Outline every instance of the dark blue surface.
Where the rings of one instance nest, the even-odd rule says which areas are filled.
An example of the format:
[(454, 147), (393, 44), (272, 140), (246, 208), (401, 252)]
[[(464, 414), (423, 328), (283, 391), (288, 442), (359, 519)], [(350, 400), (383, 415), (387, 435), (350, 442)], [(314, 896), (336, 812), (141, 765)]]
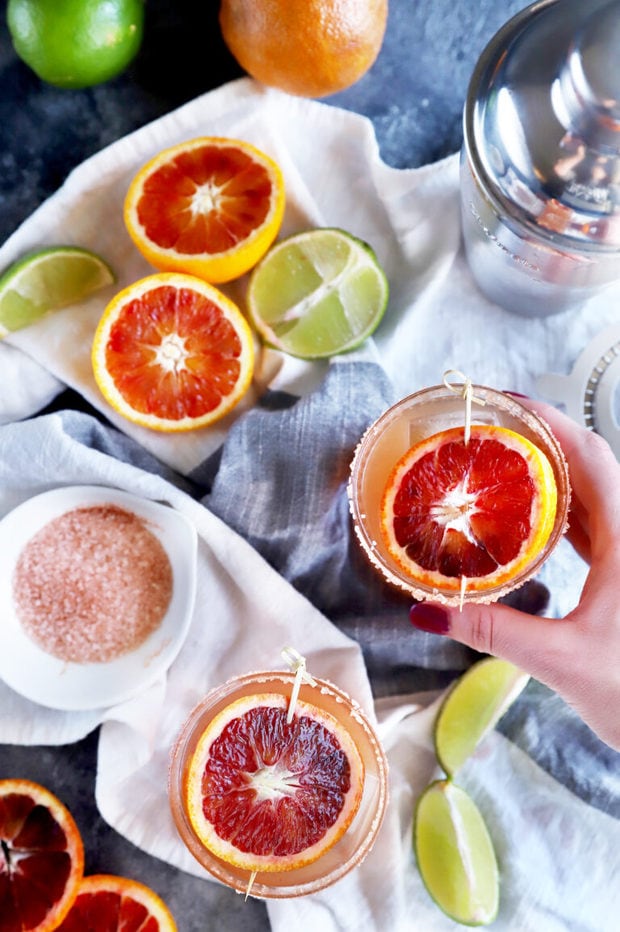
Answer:
[[(6, 26), (6, 2), (0, 2), (0, 242), (4, 241), (35, 208), (62, 184), (72, 168), (104, 146), (198, 95), (243, 74), (220, 40), (215, 0), (194, 3), (189, 0), (147, 0), (145, 41), (138, 57), (124, 75), (106, 85), (81, 91), (63, 91), (45, 85), (15, 57)], [(514, 0), (391, 0), (388, 27), (381, 55), (369, 73), (353, 87), (327, 101), (366, 115), (373, 121), (384, 160), (395, 167), (414, 167), (432, 162), (458, 149), (461, 142), (461, 114), (469, 78), (481, 49), (503, 22), (528, 4)], [(58, 748), (0, 747), (0, 778), (21, 776), (41, 782), (57, 793), (72, 810), (85, 837), (87, 873), (103, 871), (131, 875), (154, 887), (169, 905), (182, 932), (261, 930), (269, 928), (264, 905), (184, 874), (140, 852), (104, 824), (97, 812), (93, 795), (97, 739), (96, 733), (76, 745)], [(59, 404), (75, 402), (67, 392)]]
[[(15, 57), (6, 25), (6, 0), (1, 0), (0, 11), (0, 243), (26, 218), (37, 205), (62, 184), (70, 170), (99, 149), (194, 97), (243, 73), (224, 45), (219, 32), (216, 0), (205, 2), (148, 0), (144, 41), (138, 57), (123, 75), (106, 85), (78, 91), (60, 90), (44, 84)], [(351, 88), (327, 100), (372, 118), (384, 160), (397, 167), (413, 167), (432, 162), (458, 149), (461, 141), (461, 112), (468, 82), (477, 57), (488, 40), (504, 21), (528, 4), (518, 0), (391, 0), (387, 31), (381, 53), (371, 71)]]

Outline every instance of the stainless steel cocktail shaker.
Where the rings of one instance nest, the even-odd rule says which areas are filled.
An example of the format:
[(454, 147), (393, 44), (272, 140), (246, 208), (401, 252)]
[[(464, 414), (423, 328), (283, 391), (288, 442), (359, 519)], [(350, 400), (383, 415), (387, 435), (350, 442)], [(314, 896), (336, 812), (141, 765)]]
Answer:
[(620, 0), (539, 0), (515, 16), (498, 32), (481, 55), (471, 80), (464, 112), (464, 142), (461, 163), (462, 222), (466, 254), (476, 282), (495, 303), (525, 316), (546, 316), (577, 306), (620, 278)]

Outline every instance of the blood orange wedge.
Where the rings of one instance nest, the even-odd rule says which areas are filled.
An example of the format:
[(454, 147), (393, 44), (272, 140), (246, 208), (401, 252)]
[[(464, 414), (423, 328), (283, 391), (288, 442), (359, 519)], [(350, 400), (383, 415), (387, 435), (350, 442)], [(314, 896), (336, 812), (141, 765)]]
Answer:
[(115, 410), (128, 419), (145, 427), (163, 431), (184, 431), (209, 425), (226, 414), (238, 403), (249, 387), (253, 371), (254, 345), (251, 330), (236, 305), (215, 288), (196, 277), (177, 273), (160, 273), (138, 281), (119, 293), (106, 308), (95, 333), (92, 352), (92, 361), (95, 378), (103, 395)]
[(443, 590), (456, 591), (460, 589), (462, 576), (466, 578), (468, 590), (481, 591), (495, 587), (515, 578), (544, 548), (554, 524), (557, 496), (554, 474), (546, 455), (527, 438), (507, 428), (493, 425), (472, 425), (469, 443), (465, 443), (463, 428), (457, 427), (440, 432), (413, 446), (395, 466), (387, 482), (382, 503), (381, 530), (385, 544), (394, 559), (414, 581)]
[(124, 217), (128, 232), (144, 257), (160, 270), (189, 272), (214, 283), (229, 281), (242, 275), (257, 263), (274, 240), (282, 223), (285, 201), (284, 181), (279, 166), (263, 152), (244, 141), (215, 137), (203, 137), (187, 141), (162, 151), (140, 169), (131, 183), (125, 200)]
[(76, 898), (68, 914), (58, 928), (58, 932), (176, 932), (177, 927), (174, 918), (161, 898), (150, 888), (132, 879), (111, 875), (99, 874), (83, 878)]
[(302, 867), (315, 861), (339, 840), (352, 822), (361, 801), (364, 778), (364, 765), (354, 741), (335, 717), (311, 704), (297, 700), (291, 724), (287, 723), (288, 698), (279, 694), (264, 693), (241, 698), (228, 705), (214, 717), (201, 736), (188, 768), (186, 787), (188, 813), (193, 828), (203, 845), (216, 856), (237, 867), (251, 871), (286, 871)]
[(43, 786), (23, 779), (0, 780), (0, 932), (47, 932), (56, 928), (70, 908), (76, 896), (83, 873), (84, 857), (82, 838), (72, 816), (63, 804)]

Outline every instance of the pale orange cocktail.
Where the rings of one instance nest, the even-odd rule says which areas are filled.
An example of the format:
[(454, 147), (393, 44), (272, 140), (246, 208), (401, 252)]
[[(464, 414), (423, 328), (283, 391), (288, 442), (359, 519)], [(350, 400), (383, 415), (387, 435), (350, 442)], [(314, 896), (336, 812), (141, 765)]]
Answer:
[[(217, 879), (240, 892), (263, 898), (293, 897), (316, 892), (332, 884), (361, 863), (373, 845), (387, 805), (387, 760), (372, 726), (362, 709), (333, 684), (320, 680), (301, 683), (290, 726), (285, 720), (296, 681), (294, 673), (272, 671), (239, 676), (209, 693), (188, 718), (173, 749), (169, 777), (169, 794), (173, 817), (183, 842), (199, 863)], [(246, 837), (245, 826), (251, 822), (253, 829)], [(302, 809), (313, 817), (307, 822)]]
[[(356, 534), (366, 554), (385, 579), (419, 599), (433, 599), (446, 602), (494, 601), (530, 578), (539, 570), (565, 532), (570, 494), (568, 472), (561, 448), (545, 422), (513, 397), (484, 386), (470, 386), (475, 400), (471, 405), (471, 444), (464, 441), (466, 409), (463, 397), (446, 384), (422, 390), (399, 401), (373, 423), (360, 441), (352, 463), (348, 493)], [(490, 526), (498, 553), (494, 564), (479, 570), (467, 548), (486, 558), (484, 534)], [(512, 532), (521, 522), (530, 524), (521, 532), (523, 539), (505, 556)], [(411, 514), (405, 513), (406, 493), (397, 499), (394, 492), (419, 484), (410, 494)], [(511, 501), (527, 488), (531, 491), (521, 504), (522, 514)], [(427, 505), (430, 518), (423, 528), (418, 511)], [(440, 470), (453, 471), (440, 490)], [(431, 541), (423, 548), (420, 540), (430, 527)], [(497, 462), (508, 467), (502, 471), (487, 451), (498, 451)], [(520, 473), (511, 474), (513, 460), (519, 460)], [(464, 555), (466, 569), (459, 568), (459, 559)], [(453, 454), (463, 466), (459, 474)], [(484, 489), (479, 475), (486, 470)], [(443, 561), (440, 573), (434, 561)], [(473, 541), (480, 529), (481, 541)], [(439, 489), (433, 500), (434, 483)], [(495, 483), (497, 494), (490, 492)]]

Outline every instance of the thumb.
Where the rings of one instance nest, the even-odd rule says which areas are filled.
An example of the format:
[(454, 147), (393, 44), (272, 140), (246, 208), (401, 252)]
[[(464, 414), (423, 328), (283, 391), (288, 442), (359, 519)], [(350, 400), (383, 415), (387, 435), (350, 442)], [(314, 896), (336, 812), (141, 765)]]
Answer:
[(461, 609), (428, 602), (414, 604), (410, 611), (410, 620), (415, 627), (421, 630), (450, 637), (480, 652), (495, 655), (511, 662), (540, 681), (556, 690), (563, 685), (567, 667), (563, 660), (573, 649), (573, 625), (570, 621), (534, 616), (500, 603), (487, 604), (467, 603)]
[(620, 751), (620, 723), (614, 711), (620, 702), (620, 679), (608, 664), (616, 652), (614, 611), (597, 609), (593, 614), (594, 623), (588, 626), (579, 607), (563, 619), (532, 616), (500, 603), (488, 605), (468, 603), (460, 609), (425, 602), (414, 605), (410, 611), (411, 622), (417, 627), (426, 631), (449, 636), (479, 651), (503, 658), (550, 688), (563, 698), (595, 733), (612, 748)]

